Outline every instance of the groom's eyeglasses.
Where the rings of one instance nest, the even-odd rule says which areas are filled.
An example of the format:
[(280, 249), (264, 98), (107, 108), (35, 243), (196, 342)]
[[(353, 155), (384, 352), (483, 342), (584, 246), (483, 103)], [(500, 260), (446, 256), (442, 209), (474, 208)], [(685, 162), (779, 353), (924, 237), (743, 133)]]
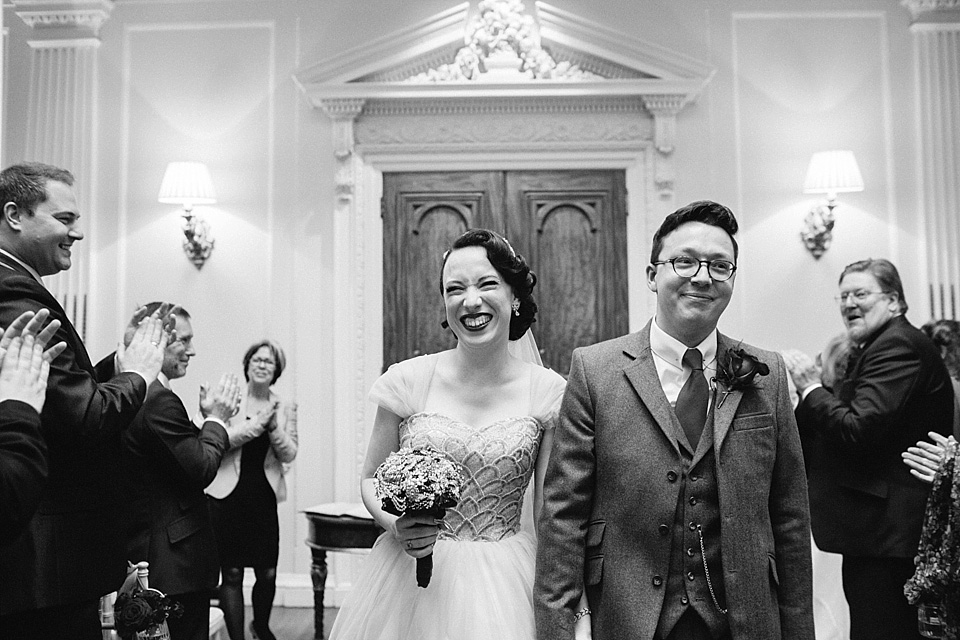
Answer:
[(703, 265), (707, 266), (708, 273), (712, 280), (719, 282), (729, 280), (733, 275), (737, 268), (735, 264), (727, 260), (718, 259), (714, 260), (700, 260), (687, 256), (680, 256), (669, 260), (652, 262), (655, 265), (670, 264), (677, 275), (684, 278), (694, 278), (699, 272)]

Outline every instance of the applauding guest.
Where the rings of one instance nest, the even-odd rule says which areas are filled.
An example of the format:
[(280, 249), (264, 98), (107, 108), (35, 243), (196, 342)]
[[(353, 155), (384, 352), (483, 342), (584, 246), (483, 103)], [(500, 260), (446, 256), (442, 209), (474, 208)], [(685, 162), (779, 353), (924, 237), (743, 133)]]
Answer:
[(59, 327), (59, 321), (52, 321), (40, 331), (50, 312), (43, 308), (39, 313), (25, 312), (4, 331), (0, 343), (0, 544), (11, 541), (19, 535), (35, 511), (48, 473), (47, 450), (40, 432), (40, 412), (44, 404), (50, 362), (67, 346), (62, 341), (44, 353), (44, 347)]
[(127, 568), (116, 518), (118, 514), (116, 461), (120, 448), (120, 431), (128, 425), (144, 400), (147, 386), (158, 377), (167, 338), (156, 315), (139, 322), (128, 347), (118, 349), (119, 373), (109, 381), (98, 383), (87, 350), (60, 304), (46, 288), (40, 278), (71, 268), (71, 246), (84, 237), (78, 225), (80, 214), (69, 171), (38, 163), (23, 163), (0, 172), (0, 327), (9, 325), (24, 312), (49, 308), (51, 318), (61, 322), (54, 339), (66, 343), (66, 349), (50, 363), (46, 399), (41, 416), (41, 434), (48, 451), (49, 477), (41, 495), (39, 507), (22, 534), (0, 548), (0, 638), (101, 640), (99, 598), (122, 583)]
[(816, 365), (809, 358), (798, 357), (787, 363), (801, 398), (796, 414), (807, 451), (813, 534), (818, 548), (843, 555), (842, 575), (845, 596), (850, 608), (851, 640), (902, 640), (918, 637), (916, 608), (908, 604), (902, 586), (912, 576), (929, 488), (911, 476), (900, 455), (930, 430), (945, 436), (953, 431), (953, 389), (941, 356), (932, 341), (906, 319), (907, 304), (896, 266), (884, 259), (867, 259), (846, 266), (840, 277), (838, 302), (853, 349), (844, 377), (829, 391), (823, 387)]
[(253, 567), (256, 578), (252, 593), (253, 618), (251, 628), (255, 638), (262, 640), (274, 640), (269, 623), (276, 586), (276, 571), (279, 549), (279, 524), (276, 504), (286, 499), (285, 465), (295, 460), (298, 444), (296, 403), (283, 402), (271, 388), (287, 364), (282, 349), (274, 341), (264, 340), (250, 346), (243, 358), (244, 375), (247, 381), (247, 392), (237, 421), (231, 423), (229, 453), (224, 457), (215, 480), (207, 489), (219, 549), (222, 578), (219, 604), (223, 611), (228, 632), (233, 640), (243, 640), (244, 615), (242, 585), (244, 567)]
[[(150, 585), (179, 601), (185, 608), (181, 617), (168, 619), (171, 640), (207, 640), (209, 633), (209, 591), (216, 586), (219, 568), (213, 530), (207, 509), (204, 489), (214, 478), (229, 441), (225, 425), (239, 407), (240, 390), (235, 376), (225, 374), (215, 391), (201, 385), (200, 408), (204, 421), (201, 429), (197, 430), (180, 399), (170, 388), (170, 382), (185, 375), (191, 358), (195, 353), (190, 315), (183, 307), (167, 305), (175, 319), (175, 326), (165, 350), (161, 374), (149, 387), (146, 399), (122, 438), (123, 487), (125, 492), (124, 525), (126, 558), (132, 562), (149, 561)], [(97, 365), (99, 371), (114, 364), (111, 357)], [(150, 314), (161, 307), (156, 301), (145, 306)]]

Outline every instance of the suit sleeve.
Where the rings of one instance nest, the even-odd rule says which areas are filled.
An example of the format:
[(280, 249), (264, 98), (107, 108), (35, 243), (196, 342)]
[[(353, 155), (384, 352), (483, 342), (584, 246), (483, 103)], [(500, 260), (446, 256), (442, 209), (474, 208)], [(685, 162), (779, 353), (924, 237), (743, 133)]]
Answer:
[(50, 366), (46, 400), (42, 414), (44, 435), (64, 435), (88, 437), (103, 432), (116, 432), (125, 427), (132, 420), (142, 403), (146, 393), (146, 382), (136, 373), (122, 373), (99, 385), (85, 349), (67, 318), (38, 282), (24, 276), (7, 276), (0, 288), (0, 326), (6, 326), (25, 311), (38, 311), (43, 307), (51, 310), (51, 319), (61, 320), (61, 326), (51, 344), (63, 340), (67, 347)]
[(9, 542), (16, 538), (25, 527), (35, 512), (48, 474), (47, 448), (40, 434), (40, 416), (29, 404), (14, 400), (0, 402), (0, 545)]
[(810, 521), (806, 474), (797, 425), (789, 394), (786, 369), (782, 359), (778, 354), (776, 364), (778, 386), (777, 411), (778, 442), (769, 501), (770, 515), (774, 538), (777, 574), (779, 578), (779, 607), (782, 636), (785, 640), (812, 640), (814, 633), (812, 594), (812, 560), (810, 542)]
[(574, 617), (583, 588), (584, 550), (587, 525), (592, 509), (595, 484), (594, 411), (581, 353), (576, 349), (572, 356), (571, 370), (561, 405), (559, 418), (544, 484), (544, 505), (539, 522), (537, 560), (534, 593), (537, 636), (539, 640), (573, 639)]
[(143, 423), (145, 446), (152, 457), (161, 462), (171, 479), (183, 485), (193, 487), (201, 491), (212, 482), (216, 475), (222, 458), (230, 445), (226, 430), (217, 421), (207, 420), (199, 432), (190, 419), (180, 399), (171, 391), (162, 388), (156, 392), (151, 392), (143, 410)]
[(870, 448), (885, 441), (903, 420), (902, 416), (905, 400), (921, 382), (927, 368), (919, 352), (905, 336), (893, 336), (864, 354), (862, 367), (855, 381), (851, 401), (844, 402), (823, 388), (813, 390), (801, 403), (796, 415), (803, 430), (814, 429), (829, 443), (843, 443), (848, 446)]

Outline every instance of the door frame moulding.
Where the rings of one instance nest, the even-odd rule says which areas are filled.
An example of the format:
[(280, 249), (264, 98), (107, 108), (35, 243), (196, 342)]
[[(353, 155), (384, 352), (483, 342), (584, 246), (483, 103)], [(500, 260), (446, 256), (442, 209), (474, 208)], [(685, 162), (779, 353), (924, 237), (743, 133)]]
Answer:
[[(333, 243), (333, 360), (337, 368), (333, 391), (334, 501), (357, 502), (357, 483), (375, 410), (365, 396), (382, 367), (382, 331), (383, 241), (381, 219), (382, 173), (400, 171), (623, 169), (626, 177), (630, 330), (636, 330), (652, 315), (654, 300), (646, 294), (643, 252), (649, 249), (648, 219), (657, 222), (674, 208), (673, 156), (677, 113), (695, 101), (714, 74), (708, 66), (681, 54), (636, 40), (537, 1), (541, 36), (544, 46), (598, 75), (590, 80), (513, 80), (506, 82), (412, 82), (404, 80), (450, 60), (463, 43), (469, 4), (463, 3), (428, 20), (296, 72), (294, 79), (312, 106), (323, 111), (331, 120), (335, 192), (332, 214)], [(357, 566), (351, 558), (332, 558), (327, 593), (338, 604), (355, 577)]]

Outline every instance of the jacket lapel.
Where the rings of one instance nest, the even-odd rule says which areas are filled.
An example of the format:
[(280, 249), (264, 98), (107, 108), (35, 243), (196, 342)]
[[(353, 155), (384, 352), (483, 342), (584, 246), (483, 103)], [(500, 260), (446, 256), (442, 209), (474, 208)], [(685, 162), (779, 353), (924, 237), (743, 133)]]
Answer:
[[(714, 449), (719, 452), (725, 438), (728, 433), (742, 397), (742, 390), (726, 390), (718, 382), (714, 397)], [(730, 339), (718, 332), (717, 364), (727, 350), (736, 346)]]
[(625, 375), (667, 439), (679, 454), (679, 447), (675, 435), (679, 427), (674, 425), (677, 421), (674, 411), (663, 391), (650, 348), (650, 321), (647, 326), (638, 333), (633, 344), (624, 349), (624, 353), (634, 360), (624, 368)]

